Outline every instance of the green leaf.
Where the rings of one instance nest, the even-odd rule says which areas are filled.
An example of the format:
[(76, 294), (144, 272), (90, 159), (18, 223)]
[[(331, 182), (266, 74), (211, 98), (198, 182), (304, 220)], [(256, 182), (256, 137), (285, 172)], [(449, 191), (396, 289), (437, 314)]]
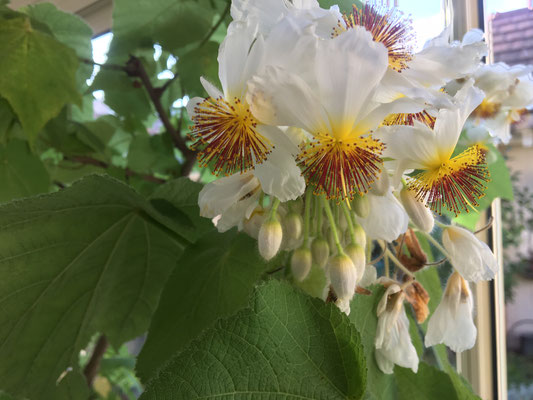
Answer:
[(513, 189), (510, 174), (504, 158), (495, 146), (489, 144), (489, 158), (494, 156), (494, 161), (490, 162), (488, 166), (490, 173), (490, 182), (486, 183), (487, 188), (485, 192), (485, 196), (478, 200), (479, 205), (476, 209), (466, 213), (462, 213), (457, 217), (453, 218), (455, 222), (466, 227), (471, 230), (475, 230), (478, 221), (481, 216), (481, 212), (490, 207), (494, 199), (499, 198), (513, 200)]
[(105, 104), (111, 108), (118, 114), (128, 118), (133, 118), (143, 122), (152, 112), (152, 107), (147, 92), (141, 84), (137, 84), (122, 71), (109, 70), (102, 68), (96, 76), (94, 81), (90, 89), (91, 91), (102, 90), (105, 92)]
[[(40, 22), (46, 24), (57, 40), (74, 50), (79, 57), (92, 60), (92, 46), (91, 41), (93, 34), (92, 29), (79, 17), (73, 14), (64, 12), (56, 8), (53, 4), (47, 3), (28, 6), (25, 11), (32, 19)], [(88, 64), (81, 64), (77, 73), (77, 81), (81, 88), (86, 87), (85, 80), (89, 78), (93, 70), (93, 66)]]
[(133, 138), (130, 144), (127, 158), (129, 166), (132, 170), (147, 173), (167, 173), (171, 170), (180, 167), (174, 155), (172, 142), (170, 136), (165, 134), (152, 135), (144, 134), (139, 134)]
[(113, 14), (113, 29), (114, 37), (111, 47), (112, 54), (127, 54), (133, 50), (142, 47), (151, 47), (154, 43), (158, 43), (166, 50), (173, 51), (190, 43), (198, 41), (204, 38), (211, 27), (213, 16), (213, 9), (210, 4), (209, 0), (153, 0), (148, 2), (144, 0), (115, 0)]
[(257, 289), (251, 303), (251, 308), (242, 310), (232, 317), (222, 320), (168, 363), (155, 379), (151, 380), (141, 400), (166, 398), (171, 399), (227, 398), (240, 399), (264, 398), (275, 399), (360, 399), (365, 389), (365, 360), (358, 331), (335, 306), (307, 296), (284, 283), (273, 280)]
[(395, 366), (394, 374), (398, 389), (398, 400), (416, 400), (439, 399), (445, 396), (446, 400), (459, 400), (452, 382), (448, 374), (430, 366), (422, 362), (419, 365), (418, 372), (415, 374), (412, 370)]
[[(165, 282), (188, 241), (178, 231), (176, 225), (166, 225), (166, 218), (158, 214), (145, 199), (125, 185), (113, 179), (100, 176), (90, 176), (57, 193), (6, 204), (0, 208), (0, 298), (2, 309), (0, 316), (0, 387), (8, 392), (32, 398), (55, 398), (56, 380), (67, 367), (77, 368), (79, 352), (96, 332), (105, 333), (114, 346), (145, 332)], [(17, 366), (13, 369), (13, 360), (17, 360)]]
[(213, 325), (216, 320), (229, 315), (248, 304), (249, 297), (256, 282), (266, 267), (256, 249), (256, 241), (246, 235), (231, 231), (224, 234), (212, 231), (186, 250), (168, 281), (151, 324), (147, 340), (139, 356), (136, 369), (138, 374), (145, 383), (156, 374), (158, 369), (177, 352), (182, 350), (205, 329)]
[(178, 215), (178, 220), (184, 220), (185, 217), (194, 228), (185, 234), (191, 241), (195, 241), (204, 234), (213, 229), (213, 224), (211, 220), (200, 216), (200, 212), (198, 204), (198, 195), (203, 186), (202, 184), (192, 181), (188, 178), (182, 177), (158, 186), (155, 191), (151, 194), (150, 199), (151, 204), (162, 214), (172, 218)]
[(16, 120), (16, 118), (7, 100), (0, 98), (0, 142), (4, 143), (7, 142), (9, 132), (12, 125)]
[(178, 70), (183, 87), (183, 91), (190, 97), (205, 95), (205, 91), (200, 82), (200, 76), (204, 77), (209, 81), (214, 83), (218, 82), (218, 68), (217, 57), (219, 44), (209, 41), (199, 48), (196, 48), (180, 57), (177, 64)]
[(369, 288), (373, 294), (369, 296), (356, 294), (351, 304), (351, 310), (349, 318), (361, 334), (362, 342), (364, 349), (368, 373), (367, 376), (367, 390), (365, 396), (366, 399), (381, 400), (394, 398), (395, 389), (394, 379), (393, 375), (388, 375), (381, 372), (375, 360), (374, 352), (375, 348), (374, 343), (377, 327), (377, 319), (376, 308), (385, 291), (384, 287), (380, 285), (375, 285)]
[(50, 178), (44, 165), (39, 158), (31, 152), (26, 142), (14, 139), (9, 142), (6, 146), (0, 146), (0, 182), (2, 182), (0, 189), (0, 202), (6, 202), (16, 198), (27, 197), (37, 194), (48, 192), (50, 182)]
[(0, 26), (0, 79), (0, 96), (7, 99), (20, 121), (31, 142), (47, 121), (56, 116), (66, 103), (73, 102), (79, 102), (81, 98), (76, 88), (76, 73), (78, 65), (78, 60), (74, 51), (50, 36), (33, 29), (28, 17), (4, 21)]
[(313, 297), (322, 298), (325, 287), (328, 285), (327, 278), (325, 273), (325, 269), (321, 268), (316, 264), (313, 264), (309, 273), (307, 277), (301, 282), (295, 282), (296, 286), (300, 287), (302, 290)]

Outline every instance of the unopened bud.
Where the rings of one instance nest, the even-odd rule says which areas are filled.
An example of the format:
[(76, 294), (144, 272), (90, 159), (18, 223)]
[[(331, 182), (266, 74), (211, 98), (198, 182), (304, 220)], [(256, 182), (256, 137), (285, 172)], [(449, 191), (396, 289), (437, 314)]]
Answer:
[(268, 261), (274, 257), (278, 252), (280, 248), (281, 242), (283, 237), (282, 228), (277, 218), (269, 218), (263, 222), (259, 231), (258, 242), (259, 252), (264, 259)]
[(288, 240), (292, 241), (296, 241), (301, 238), (302, 232), (303, 220), (301, 215), (292, 212), (287, 214), (283, 220), (286, 235)]
[(355, 212), (358, 216), (362, 218), (366, 218), (369, 215), (370, 211), (370, 203), (368, 197), (369, 196), (357, 196), (352, 203), (352, 206)]
[(355, 224), (354, 229), (355, 238), (355, 242), (365, 249), (366, 246), (366, 234), (364, 230), (361, 225), (357, 224)]
[(341, 231), (345, 231), (348, 227), (348, 223), (343, 214), (339, 219), (339, 223), (338, 226)]
[(315, 238), (311, 245), (312, 257), (315, 262), (320, 268), (324, 268), (326, 266), (329, 256), (329, 246), (326, 240), (322, 238)]
[(338, 254), (330, 259), (327, 268), (327, 272), (333, 291), (338, 299), (351, 299), (354, 295), (357, 278), (357, 273), (354, 265), (350, 258), (345, 254)]
[(386, 195), (390, 187), (390, 182), (388, 172), (384, 169), (382, 169), (382, 170), (375, 182), (372, 185), (369, 192), (377, 196), (382, 196)]
[(361, 279), (364, 273), (366, 263), (366, 259), (365, 252), (363, 247), (357, 244), (352, 243), (345, 247), (345, 251), (352, 261), (355, 267), (357, 275), (357, 282)]
[(414, 192), (406, 188), (403, 188), (400, 193), (400, 198), (404, 208), (413, 223), (421, 230), (428, 233), (431, 232), (434, 226), (434, 218), (432, 212), (421, 202), (417, 200)]
[(291, 258), (291, 270), (294, 277), (296, 281), (300, 282), (304, 280), (308, 275), (312, 265), (312, 258), (311, 251), (308, 249), (303, 247), (294, 251)]

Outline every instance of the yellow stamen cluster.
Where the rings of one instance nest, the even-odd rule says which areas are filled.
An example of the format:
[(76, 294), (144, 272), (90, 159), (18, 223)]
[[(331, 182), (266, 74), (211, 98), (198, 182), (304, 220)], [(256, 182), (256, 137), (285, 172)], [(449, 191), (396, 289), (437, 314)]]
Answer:
[(399, 71), (408, 68), (408, 62), (412, 60), (413, 56), (413, 44), (415, 40), (415, 34), (412, 28), (412, 20), (406, 17), (400, 10), (368, 3), (363, 3), (361, 10), (354, 5), (351, 13), (343, 16), (343, 22), (339, 21), (338, 25), (334, 30), (332, 36), (337, 36), (346, 30), (357, 26), (361, 26), (371, 33), (374, 41), (381, 43), (387, 48), (388, 52), (389, 67), (394, 70)]
[(244, 172), (265, 161), (273, 146), (271, 142), (257, 131), (258, 122), (251, 113), (248, 105), (243, 103), (237, 98), (230, 102), (221, 97), (216, 99), (208, 98), (204, 100), (195, 107), (195, 114), (192, 119), (194, 124), (191, 128), (190, 138), (193, 142), (192, 149), (199, 149), (198, 160), (201, 168), (211, 164), (214, 174), (223, 173), (227, 175), (239, 172)]
[(328, 199), (335, 198), (340, 200), (353, 199), (355, 193), (362, 194), (367, 193), (371, 185), (378, 177), (381, 171), (382, 163), (380, 156), (384, 148), (384, 144), (370, 136), (362, 137), (352, 137), (336, 138), (326, 134), (318, 134), (308, 146), (303, 148), (297, 159), (308, 184), (315, 186), (315, 194), (325, 194)]
[(420, 122), (432, 129), (435, 124), (436, 118), (432, 116), (426, 111), (422, 111), (417, 113), (405, 113), (391, 114), (386, 117), (382, 123), (382, 125), (390, 126), (393, 125), (404, 125), (413, 126), (415, 120)]
[(468, 213), (470, 208), (478, 206), (477, 199), (484, 197), (485, 183), (489, 181), (490, 174), (485, 163), (485, 151), (475, 144), (458, 155), (448, 160), (429, 167), (409, 178), (408, 183), (408, 188), (414, 191), (417, 199), (424, 202), (434, 211), (441, 214), (443, 206), (457, 216), (463, 210)]
[(476, 118), (481, 118), (485, 119), (494, 117), (498, 113), (501, 108), (501, 104), (488, 101), (484, 98), (480, 105), (472, 112), (472, 116)]

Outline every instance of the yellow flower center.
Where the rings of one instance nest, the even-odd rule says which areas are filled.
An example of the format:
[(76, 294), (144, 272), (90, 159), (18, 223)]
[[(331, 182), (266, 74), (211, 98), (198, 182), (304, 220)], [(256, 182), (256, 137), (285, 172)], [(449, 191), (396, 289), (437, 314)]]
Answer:
[(251, 113), (248, 104), (243, 103), (237, 98), (230, 102), (222, 98), (213, 99), (208, 97), (195, 107), (195, 115), (192, 119), (194, 124), (191, 128), (190, 138), (193, 142), (192, 149), (199, 149), (198, 158), (200, 166), (212, 165), (213, 173), (218, 174), (222, 172), (227, 175), (237, 172), (244, 172), (265, 161), (273, 146), (269, 140), (258, 132), (257, 127), (258, 122)]
[(493, 102), (488, 101), (484, 98), (480, 105), (472, 112), (472, 116), (479, 118), (491, 118), (495, 116), (501, 108), (501, 104)]
[(422, 111), (417, 113), (405, 113), (391, 114), (386, 117), (382, 123), (382, 125), (390, 126), (393, 125), (404, 125), (413, 126), (415, 120), (421, 122), (433, 130), (435, 124), (436, 118), (432, 116), (426, 111)]
[(358, 26), (362, 26), (372, 34), (374, 41), (381, 43), (387, 48), (388, 52), (389, 68), (398, 71), (408, 68), (408, 62), (412, 60), (413, 56), (413, 45), (415, 38), (415, 34), (412, 28), (412, 21), (408, 18), (400, 11), (394, 8), (389, 8), (368, 3), (364, 3), (360, 10), (354, 5), (351, 14), (343, 15), (344, 25), (339, 22), (332, 35), (333, 37), (337, 36), (348, 29)]
[(441, 214), (443, 206), (457, 216), (463, 210), (468, 213), (470, 208), (478, 206), (477, 199), (484, 197), (485, 183), (489, 181), (490, 174), (485, 163), (486, 151), (475, 145), (470, 147), (455, 157), (442, 161), (430, 164), (423, 170), (408, 179), (408, 188), (414, 191), (417, 199), (421, 201), (426, 201), (431, 210)]

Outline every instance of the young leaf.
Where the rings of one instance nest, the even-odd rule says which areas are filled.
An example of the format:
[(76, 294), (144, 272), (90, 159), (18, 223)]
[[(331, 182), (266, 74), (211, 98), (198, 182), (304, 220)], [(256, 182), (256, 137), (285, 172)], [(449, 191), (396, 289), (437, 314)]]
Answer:
[(417, 373), (415, 374), (412, 370), (400, 367), (395, 367), (395, 372), (394, 374), (398, 389), (398, 400), (417, 400), (436, 399), (443, 398), (443, 394), (447, 400), (459, 400), (451, 379), (446, 373), (438, 370), (425, 363), (421, 362)]
[[(78, 56), (87, 59), (92, 59), (92, 46), (91, 42), (93, 31), (81, 18), (76, 15), (61, 11), (52, 4), (48, 3), (30, 5), (25, 11), (32, 19), (46, 24), (57, 40), (74, 50)], [(85, 80), (90, 77), (94, 66), (86, 64), (81, 64), (77, 74), (77, 81), (81, 88), (86, 87)]]
[(26, 197), (47, 192), (49, 188), (50, 178), (44, 165), (39, 158), (31, 152), (26, 142), (21, 140), (13, 139), (5, 146), (0, 146), (0, 182), (2, 182), (0, 189), (0, 202), (6, 202), (17, 198)]
[[(115, 346), (144, 332), (157, 305), (160, 293), (168, 276), (188, 241), (178, 233), (176, 224), (166, 228), (166, 218), (159, 215), (144, 198), (116, 180), (99, 176), (90, 176), (57, 193), (7, 204), (0, 208), (0, 298), (2, 309), (0, 316), (0, 387), (11, 393), (32, 398), (55, 398), (56, 381), (67, 367), (77, 368), (79, 352), (96, 332), (104, 332)], [(18, 360), (15, 369), (13, 360)]]
[(141, 399), (177, 398), (182, 399), (209, 398), (334, 399), (361, 399), (364, 392), (366, 379), (365, 362), (360, 337), (356, 329), (334, 305), (310, 297), (284, 283), (271, 281), (257, 289), (251, 303), (251, 308), (242, 310), (232, 317), (220, 321), (168, 363), (155, 379), (151, 380)]
[(144, 382), (156, 375), (158, 368), (170, 359), (171, 355), (184, 349), (187, 344), (204, 330), (214, 324), (217, 319), (224, 317), (246, 306), (253, 288), (265, 268), (265, 264), (257, 252), (255, 241), (247, 235), (238, 234), (233, 230), (223, 234), (212, 231), (186, 250), (168, 281), (150, 326), (147, 340), (139, 356), (136, 371)]
[(8, 101), (19, 119), (30, 141), (34, 140), (37, 134), (46, 122), (58, 114), (64, 105), (70, 102), (79, 102), (81, 98), (76, 88), (76, 81), (75, 77), (78, 65), (78, 61), (75, 52), (49, 35), (33, 29), (29, 17), (3, 21), (0, 25), (0, 81), (0, 95)]

